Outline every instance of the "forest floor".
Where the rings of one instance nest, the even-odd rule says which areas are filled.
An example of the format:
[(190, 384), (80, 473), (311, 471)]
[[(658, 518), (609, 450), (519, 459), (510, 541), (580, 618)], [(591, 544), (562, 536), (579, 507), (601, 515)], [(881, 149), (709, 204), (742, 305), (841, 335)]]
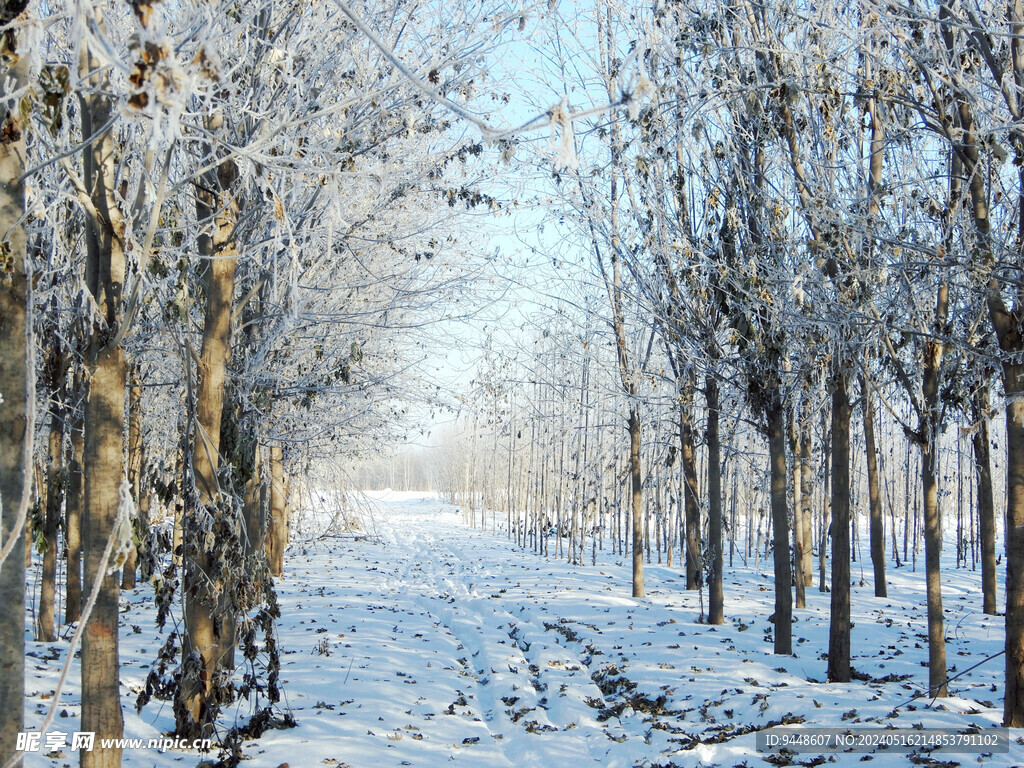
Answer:
[[(630, 599), (628, 560), (599, 551), (597, 565), (573, 566), (520, 549), (500, 535), (466, 527), (456, 510), (422, 494), (383, 494), (366, 537), (331, 536), (292, 545), (280, 583), (283, 705), (299, 723), (295, 728), (269, 731), (244, 745), (245, 765), (366, 768), (464, 766), (484, 768), (734, 766), (870, 764), (876, 766), (1024, 765), (1024, 732), (1011, 730), (1009, 754), (952, 754), (905, 748), (872, 754), (812, 751), (795, 754), (758, 752), (755, 734), (779, 722), (819, 727), (988, 728), (1001, 721), (1002, 657), (989, 661), (953, 681), (946, 701), (911, 700), (927, 683), (923, 572), (889, 568), (889, 598), (875, 598), (870, 584), (855, 586), (853, 598), (853, 664), (859, 680), (849, 684), (824, 684), (830, 596), (808, 589), (808, 608), (795, 612), (793, 657), (772, 655), (773, 607), (770, 562), (727, 569), (725, 588), (726, 623), (716, 627), (700, 624), (700, 595), (685, 591), (678, 567), (647, 566), (647, 599)], [(163, 638), (154, 629), (151, 587), (144, 585), (124, 596), (121, 683), (128, 737), (157, 738), (173, 724), (169, 705), (154, 701), (138, 716), (132, 705)], [(948, 567), (943, 578), (951, 675), (1002, 650), (1003, 619), (981, 613), (980, 573)], [(38, 727), (48, 709), (68, 644), (29, 643), (27, 726)], [(195, 766), (205, 757), (194, 752), (127, 749), (125, 766)], [(71, 733), (79, 728), (78, 671), (74, 664), (51, 729)], [(78, 756), (66, 748), (52, 755), (26, 754), (25, 767), (78, 765)]]

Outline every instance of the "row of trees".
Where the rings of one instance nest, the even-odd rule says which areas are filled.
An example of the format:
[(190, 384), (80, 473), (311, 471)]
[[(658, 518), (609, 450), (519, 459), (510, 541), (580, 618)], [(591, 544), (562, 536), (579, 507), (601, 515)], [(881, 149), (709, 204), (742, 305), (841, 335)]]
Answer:
[[(249, 698), (255, 731), (269, 723), (278, 694), (273, 575), (280, 575), (287, 538), (287, 478), (321, 456), (368, 450), (397, 431), (409, 395), (420, 387), (412, 370), (425, 353), (416, 329), (438, 319), (464, 293), (477, 261), (457, 241), (461, 212), (490, 202), (473, 188), (470, 160), (481, 151), (358, 27), (370, 23), (408, 70), (453, 103), (472, 99), (482, 55), (506, 26), (475, 2), (446, 4), (443, 15), (397, 2), (361, 4), (354, 10), (311, 0), (157, 2), (88, 0), (74, 3), (2, 3), (3, 87), (0, 139), (0, 496), (3, 504), (0, 592), (6, 611), (0, 630), (0, 697), (6, 709), (0, 734), (0, 765), (20, 765), (15, 737), (23, 729), (25, 577), (23, 547), (29, 537), (44, 555), (36, 634), (54, 640), (57, 547), (66, 559), (65, 622), (79, 622), (71, 650), (81, 636), (82, 728), (102, 740), (123, 735), (118, 661), (118, 589), (134, 585), (137, 572), (154, 581), (161, 625), (173, 614), (183, 621), (160, 652), (137, 706), (154, 697), (172, 700), (178, 734), (195, 738), (219, 732), (218, 715), (234, 698)], [(80, 754), (84, 766), (119, 766), (120, 750), (100, 747)]]
[[(488, 385), (496, 373), (485, 366), (475, 380), (480, 385), (471, 401), (472, 412), (441, 433), (438, 446), (397, 456), (372, 475), (412, 481), (409, 490), (437, 489), (462, 511), (467, 525), (504, 530), (521, 545), (575, 564), (596, 563), (598, 550), (624, 555), (630, 551), (629, 455), (619, 448), (625, 402), (618, 387), (612, 343), (598, 333), (573, 333), (596, 319), (581, 313), (535, 337), (530, 354), (521, 353), (512, 378), (503, 370), (498, 387)], [(708, 474), (705, 425), (709, 414), (700, 398), (693, 405), (693, 468), (686, 469), (681, 455), (678, 393), (663, 356), (653, 351), (654, 367), (643, 389), (644, 429), (641, 447), (644, 561), (685, 568), (691, 588), (706, 589), (711, 581), (707, 499), (701, 489)], [(906, 438), (900, 421), (883, 408), (871, 422), (877, 448), (871, 468), (863, 426), (851, 434), (851, 561), (860, 564), (858, 578), (872, 583), (884, 597), (886, 566), (917, 568), (924, 535), (918, 452)], [(729, 568), (737, 562), (758, 567), (760, 557), (772, 554), (768, 463), (762, 436), (751, 422), (741, 390), (723, 384), (720, 408), (722, 451), (722, 555)], [(826, 464), (830, 432), (827, 409), (817, 407), (802, 436), (790, 420), (787, 431), (790, 507), (799, 503), (804, 531), (790, 528), (796, 607), (803, 608), (808, 586), (829, 592), (830, 473)], [(992, 533), (981, 531), (978, 468), (975, 460), (976, 434), (966, 414), (953, 413), (940, 442), (939, 475), (946, 499), (944, 539), (958, 566), (983, 571), (983, 602), (987, 613), (996, 614), (996, 545), (1002, 542), (1002, 505), (997, 504)], [(991, 425), (990, 448), (998, 453), (1005, 437), (998, 422)], [(999, 461), (990, 469), (996, 489), (1006, 481)], [(695, 493), (697, 514), (687, 517), (686, 494)], [(873, 530), (870, 510), (873, 497), (881, 513)], [(405, 465), (428, 471), (402, 473)], [(823, 389), (814, 398), (824, 403)]]
[[(439, 433), (437, 447), (416, 449), (365, 466), (365, 478), (377, 478), (377, 486), (414, 490), (440, 489), (451, 502), (464, 509), (469, 524), (526, 526), (534, 546), (543, 547), (543, 534), (575, 528), (598, 549), (625, 550), (629, 536), (617, 497), (622, 491), (628, 456), (616, 451), (624, 403), (613, 374), (613, 346), (599, 332), (573, 333), (596, 319), (581, 313), (568, 319), (563, 330), (536, 336), (529, 351), (516, 351), (517, 365), (506, 368), (498, 386), (480, 385), (470, 400), (471, 412)], [(850, 525), (857, 547), (870, 555), (870, 486), (876, 485), (884, 514), (883, 547), (893, 563), (915, 565), (923, 541), (920, 517), (919, 457), (905, 437), (900, 421), (882, 409), (872, 423), (876, 439), (875, 468), (870, 471), (863, 428), (852, 432), (851, 481), (852, 514), (865, 513)], [(676, 386), (656, 349), (654, 367), (644, 389), (643, 485), (645, 509), (645, 547), (672, 560), (687, 526)], [(725, 556), (752, 558), (760, 524), (762, 539), (772, 522), (764, 516), (767, 508), (767, 463), (762, 440), (745, 411), (745, 403), (734, 388), (723, 386), (720, 413), (722, 430)], [(945, 535), (957, 538), (957, 564), (981, 568), (981, 541), (974, 456), (975, 434), (964, 414), (953, 414), (940, 443), (939, 472), (950, 510)], [(828, 474), (825, 470), (829, 428), (822, 408), (805, 425), (811, 431), (806, 446), (814, 460), (798, 461), (803, 445), (792, 421), (787, 432), (791, 503), (795, 487), (810, 515), (814, 548), (828, 525)], [(707, 477), (704, 402), (695, 402), (693, 476)], [(694, 519), (699, 538), (707, 536), (707, 504), (703, 494), (697, 493), (700, 516)], [(1004, 438), (1000, 423), (991, 424), (990, 449), (998, 452)], [(553, 538), (549, 543), (572, 562), (583, 563), (586, 551), (569, 556)], [(494, 371), (483, 366), (474, 384), (494, 380)], [(999, 462), (991, 468), (997, 488), (1005, 481)], [(666, 528), (665, 535), (654, 536), (656, 517)], [(587, 525), (572, 516), (582, 504)], [(547, 514), (537, 517), (524, 511), (535, 507)], [(995, 589), (995, 581), (985, 585), (986, 596)], [(1001, 541), (1002, 525), (996, 526), (995, 535)]]
[(435, 486), (433, 459), (432, 452), (427, 450), (406, 449), (393, 454), (377, 457), (359, 462), (350, 475), (351, 487), (362, 490), (380, 490), (391, 489), (397, 491), (433, 491)]
[[(945, 696), (947, 676), (940, 572), (942, 432), (956, 422), (972, 435), (986, 611), (995, 612), (996, 499), (1005, 499), (1006, 641), (1005, 724), (1024, 726), (1024, 345), (1024, 142), (1019, 113), (1024, 101), (1024, 4), (823, 2), (809, 6), (784, 2), (657, 3), (647, 7), (600, 0), (562, 10), (576, 31), (573, 41), (562, 40), (560, 71), (580, 73), (567, 89), (571, 99), (608, 100), (627, 94), (623, 115), (576, 122), (572, 148), (548, 185), (561, 236), (583, 254), (582, 273), (594, 276), (588, 294), (563, 291), (563, 303), (589, 308), (582, 346), (608, 344), (612, 354), (566, 356), (571, 378), (557, 366), (529, 371), (531, 386), (565, 389), (567, 428), (577, 450), (553, 456), (556, 487), (584, 483), (574, 468), (582, 455), (600, 456), (595, 466), (627, 466), (635, 596), (644, 596), (642, 547), (649, 511), (657, 515), (659, 475), (679, 490), (691, 587), (702, 558), (709, 559), (709, 620), (721, 621), (725, 475), (751, 485), (733, 425), (723, 454), (723, 420), (756, 426), (766, 453), (776, 592), (774, 650), (791, 654), (792, 583), (808, 584), (813, 520), (829, 519), (831, 606), (828, 677), (850, 680), (851, 477), (853, 437), (863, 442), (875, 588), (884, 595), (883, 491), (877, 453), (914, 447), (917, 489), (904, 497), (921, 499), (929, 641), (929, 692)], [(656, 396), (670, 387), (678, 436), (669, 453), (647, 450)], [(616, 406), (594, 412), (588, 382), (596, 379), (588, 362), (611, 367), (618, 379)], [(534, 408), (505, 419), (505, 435), (541, 434), (553, 422), (534, 395)], [(496, 483), (506, 497), (548, 520), (559, 499), (542, 490), (527, 503), (513, 481)], [(993, 479), (990, 421), (1002, 414), (1004, 472)], [(628, 436), (604, 445), (596, 425), (625, 418)], [(577, 515), (608, 496), (573, 490)], [(891, 424), (898, 425), (907, 442), (892, 444)], [(616, 474), (590, 484), (619, 484)]]

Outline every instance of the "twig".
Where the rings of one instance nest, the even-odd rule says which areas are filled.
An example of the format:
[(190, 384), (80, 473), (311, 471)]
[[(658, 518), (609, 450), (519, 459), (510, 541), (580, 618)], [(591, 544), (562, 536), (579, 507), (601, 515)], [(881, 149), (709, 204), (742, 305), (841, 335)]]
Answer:
[[(950, 682), (986, 663), (1004, 654), (1006, 650), (1002, 650), (978, 662), (965, 670), (945, 679), (942, 683), (930, 687), (925, 691), (920, 692), (893, 708), (893, 712), (919, 698), (929, 695), (934, 691), (940, 689)], [(934, 704), (938, 697), (937, 692), (928, 705), (929, 709)]]
[[(406, 66), (401, 61), (391, 49), (350, 7), (344, 0), (334, 0), (336, 4), (355, 26), (413, 86), (424, 95), (478, 128), (486, 140), (493, 141), (524, 131), (541, 128), (554, 123), (554, 108), (534, 116), (518, 127), (509, 129), (497, 129), (432, 88)], [(586, 110), (567, 114), (563, 118), (566, 123), (570, 123), (578, 119), (606, 112), (624, 105), (629, 99), (629, 95), (623, 95), (618, 101)]]

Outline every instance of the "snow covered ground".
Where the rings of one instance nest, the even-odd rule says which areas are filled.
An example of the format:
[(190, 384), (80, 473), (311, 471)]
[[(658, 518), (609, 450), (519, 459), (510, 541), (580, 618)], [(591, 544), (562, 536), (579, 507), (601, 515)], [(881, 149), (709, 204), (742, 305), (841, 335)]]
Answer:
[[(1002, 658), (991, 661), (951, 682), (951, 697), (929, 709), (927, 699), (909, 700), (927, 684), (923, 573), (889, 569), (890, 598), (876, 599), (870, 586), (854, 588), (853, 665), (863, 680), (849, 684), (824, 684), (829, 595), (808, 590), (808, 609), (796, 612), (794, 658), (771, 654), (773, 595), (769, 574), (741, 567), (726, 573), (726, 624), (716, 627), (698, 624), (698, 594), (684, 591), (680, 570), (651, 565), (647, 569), (648, 599), (630, 599), (628, 563), (604, 553), (598, 566), (574, 567), (520, 550), (500, 536), (464, 527), (457, 511), (423, 494), (380, 494), (371, 538), (334, 537), (292, 546), (280, 584), (282, 667), (286, 703), (299, 727), (272, 731), (245, 745), (245, 766), (397, 766), (594, 766), (619, 767), (818, 765), (1024, 765), (1024, 732), (1010, 731), (1010, 753), (986, 755), (907, 752), (774, 755), (756, 751), (755, 733), (775, 723), (844, 727), (991, 727), (1001, 720)], [(154, 701), (138, 716), (131, 705), (162, 640), (154, 628), (148, 584), (127, 595), (122, 632), (122, 686), (128, 737), (156, 738), (173, 725), (169, 705)], [(949, 663), (954, 674), (1001, 650), (1003, 620), (981, 614), (980, 574), (948, 568), (944, 578)], [(28, 726), (38, 726), (48, 708), (67, 645), (30, 643)], [(128, 749), (125, 766), (194, 766), (204, 757), (193, 752)], [(78, 729), (78, 672), (74, 667), (52, 730), (71, 732)], [(78, 756), (65, 748), (57, 756), (27, 755), (26, 767), (77, 765)]]

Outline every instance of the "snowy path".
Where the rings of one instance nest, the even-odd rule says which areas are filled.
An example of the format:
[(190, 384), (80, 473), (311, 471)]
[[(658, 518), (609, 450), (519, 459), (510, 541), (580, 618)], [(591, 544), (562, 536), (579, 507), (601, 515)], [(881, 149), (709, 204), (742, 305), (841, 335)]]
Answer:
[[(567, 761), (580, 766), (770, 765), (754, 749), (754, 731), (807, 716), (815, 723), (947, 727), (998, 721), (998, 701), (988, 710), (977, 699), (991, 698), (1002, 668), (981, 669), (967, 686), (986, 693), (971, 700), (952, 699), (947, 709), (927, 712), (912, 704), (890, 719), (889, 712), (915, 692), (915, 676), (924, 679), (921, 612), (903, 613), (901, 603), (857, 595), (855, 642), (863, 653), (854, 666), (872, 680), (842, 686), (807, 682), (824, 675), (820, 652), (827, 644), (827, 595), (814, 594), (794, 629), (799, 656), (778, 658), (771, 653), (769, 614), (772, 595), (767, 579), (747, 572), (733, 581), (726, 597), (734, 618), (719, 628), (696, 624), (698, 595), (682, 591), (679, 571), (655, 566), (648, 570), (649, 598), (639, 602), (628, 597), (627, 567), (606, 556), (606, 566), (576, 568), (520, 551), (503, 538), (465, 528), (456, 512), (432, 499), (396, 499), (384, 504), (378, 526), (384, 546), (362, 543), (335, 552), (325, 573), (323, 553), (293, 554), (281, 597), (286, 617), (292, 600), (350, 631), (329, 639), (333, 671), (318, 686), (300, 681), (302, 701), (291, 701), (302, 726), (296, 731), (266, 736), (251, 748), (278, 755), (308, 733), (309, 716), (333, 733), (334, 747), (311, 739), (304, 747), (354, 768), (380, 765), (557, 766)], [(958, 618), (950, 657), (996, 650), (1001, 638), (1001, 623), (967, 607)], [(294, 626), (284, 645), (305, 654), (320, 629)], [(987, 765), (1022, 765), (1023, 747), (1013, 745), (1018, 754), (991, 756)], [(906, 754), (876, 756), (872, 765), (908, 765)], [(948, 603), (970, 601), (969, 590), (949, 587)], [(333, 691), (337, 709), (309, 707)], [(836, 755), (835, 763), (858, 765), (864, 755)], [(346, 680), (338, 681), (345, 665), (353, 665)]]
[[(307, 556), (310, 569), (304, 568), (302, 555), (294, 556), (280, 595), (286, 616), (291, 597), (312, 617), (282, 636), (283, 646), (299, 650), (310, 645), (310, 630), (316, 643), (326, 642), (327, 655), (317, 667), (325, 670), (323, 680), (289, 681), (290, 702), (301, 724), (310, 716), (328, 722), (336, 716), (334, 745), (309, 744), (309, 748), (331, 752), (322, 757), (354, 766), (460, 764), (498, 766), (551, 765), (567, 759), (581, 766), (634, 766), (649, 749), (636, 729), (628, 730), (614, 716), (601, 723), (597, 716), (611, 706), (592, 677), (588, 653), (579, 642), (567, 642), (564, 628), (531, 601), (505, 597), (513, 583), (506, 563), (478, 551), (480, 532), (463, 529), (453, 514), (437, 515), (437, 503), (390, 508), (381, 524), (385, 546), (354, 546), (331, 557), (331, 568), (346, 575), (322, 573), (323, 555)], [(294, 733), (282, 732), (252, 745), (256, 752), (293, 741)], [(364, 727), (367, 718), (350, 716), (372, 708), (380, 725)], [(336, 707), (331, 705), (330, 689), (344, 693)], [(536, 572), (537, 564), (526, 561), (517, 567)], [(352, 571), (362, 569), (366, 577), (352, 580)], [(343, 627), (324, 632), (323, 621)]]
[[(594, 709), (608, 706), (577, 650), (562, 647), (553, 633), (535, 619), (525, 604), (506, 605), (501, 591), (483, 595), (477, 586), (492, 586), (494, 579), (475, 558), (469, 557), (450, 540), (431, 533), (398, 534), (397, 541), (409, 554), (395, 591), (439, 619), (441, 627), (469, 652), (460, 660), (468, 678), (474, 682), (471, 709), (482, 719), (510, 765), (532, 764), (570, 758), (582, 765), (609, 765), (610, 739), (624, 737), (621, 729), (597, 722)], [(554, 731), (562, 733), (557, 740), (535, 738)]]
[[(648, 598), (630, 599), (628, 565), (605, 551), (598, 566), (574, 567), (521, 550), (502, 537), (465, 527), (456, 511), (434, 499), (395, 495), (379, 503), (374, 539), (328, 538), (289, 548), (284, 579), (278, 583), (284, 702), (298, 721), (298, 728), (268, 732), (244, 746), (248, 766), (387, 768), (391, 766), (501, 768), (675, 768), (718, 765), (768, 768), (767, 755), (755, 750), (755, 732), (782, 721), (834, 726), (965, 727), (995, 725), (1001, 717), (1002, 663), (985, 664), (956, 681), (945, 704), (928, 710), (921, 701), (905, 704), (927, 679), (922, 574), (902, 569), (890, 573), (890, 599), (875, 599), (867, 586), (854, 588), (854, 667), (864, 680), (844, 685), (823, 683), (829, 595), (811, 592), (794, 625), (795, 657), (772, 655), (772, 589), (769, 575), (736, 564), (726, 578), (727, 623), (713, 627), (697, 623), (699, 595), (683, 590), (680, 570), (651, 564), (647, 570)], [(163, 639), (153, 628), (151, 591), (147, 584), (126, 597), (122, 637), (122, 686), (127, 736), (151, 738), (172, 727), (170, 708), (154, 702), (138, 716), (130, 706)], [(963, 670), (1002, 647), (1002, 619), (981, 614), (977, 574), (949, 569), (944, 580), (950, 663)], [(66, 644), (31, 644), (36, 660), (25, 675), (30, 697), (29, 726), (42, 718)], [(194, 766), (201, 759), (194, 753), (125, 751), (125, 766)], [(869, 755), (873, 768), (939, 764), (924, 755)], [(864, 754), (801, 755), (788, 764), (861, 765)], [(982, 762), (998, 768), (1024, 764), (1024, 740)], [(74, 731), (79, 715), (76, 682), (61, 701), (67, 715), (56, 726)], [(78, 757), (65, 753), (54, 759), (31, 755), (25, 768), (70, 766)], [(979, 762), (977, 755), (934, 756), (963, 765)]]

